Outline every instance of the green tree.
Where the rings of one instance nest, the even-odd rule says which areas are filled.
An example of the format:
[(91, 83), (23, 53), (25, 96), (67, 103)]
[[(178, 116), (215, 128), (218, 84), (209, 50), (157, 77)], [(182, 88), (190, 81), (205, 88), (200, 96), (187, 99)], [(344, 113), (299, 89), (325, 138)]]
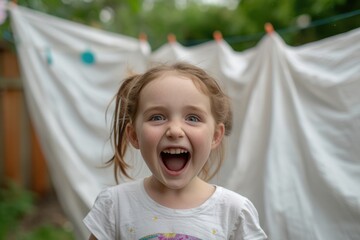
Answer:
[[(351, 30), (359, 27), (360, 14), (354, 14), (354, 16), (341, 19), (333, 17), (356, 10), (360, 11), (360, 1), (346, 0), (320, 0), (316, 1), (306, 0), (242, 0), (238, 3), (236, 8), (230, 8), (223, 6), (205, 4), (198, 0), (70, 0), (18, 0), (18, 4), (60, 17), (110, 31), (138, 38), (139, 33), (146, 33), (153, 50), (166, 43), (168, 33), (174, 33), (181, 44), (192, 45), (211, 40), (214, 31), (219, 30), (235, 50), (242, 50), (254, 46), (264, 34), (264, 26), (265, 22), (271, 22), (276, 30), (289, 45), (298, 45), (317, 40)], [(112, 15), (111, 21), (103, 21), (98, 17), (104, 12)], [(320, 24), (306, 26), (307, 22), (316, 22), (326, 20)], [(2, 27), (3, 33), (9, 31), (9, 27), (7, 23)]]

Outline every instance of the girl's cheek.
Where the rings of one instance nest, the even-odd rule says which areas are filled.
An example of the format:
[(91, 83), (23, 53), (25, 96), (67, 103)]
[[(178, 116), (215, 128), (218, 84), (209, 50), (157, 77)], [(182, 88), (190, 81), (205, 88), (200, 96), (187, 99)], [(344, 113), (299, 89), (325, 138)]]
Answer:
[(151, 127), (146, 127), (142, 128), (142, 134), (144, 139), (148, 141), (151, 141), (157, 138), (158, 132), (157, 130)]

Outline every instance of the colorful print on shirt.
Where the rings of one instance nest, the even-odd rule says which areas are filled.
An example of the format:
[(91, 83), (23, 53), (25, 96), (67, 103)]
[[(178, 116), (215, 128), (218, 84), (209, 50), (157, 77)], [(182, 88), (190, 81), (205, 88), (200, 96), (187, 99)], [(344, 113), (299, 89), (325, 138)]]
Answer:
[(158, 234), (153, 234), (142, 238), (138, 240), (201, 240), (201, 239), (191, 236), (183, 234), (169, 233), (156, 233)]

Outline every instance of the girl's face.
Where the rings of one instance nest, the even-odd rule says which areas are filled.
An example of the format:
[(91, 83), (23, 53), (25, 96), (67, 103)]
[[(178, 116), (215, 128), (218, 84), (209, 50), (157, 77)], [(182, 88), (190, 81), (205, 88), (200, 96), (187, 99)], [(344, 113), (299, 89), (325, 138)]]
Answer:
[(210, 99), (196, 87), (191, 79), (174, 74), (165, 74), (160, 78), (153, 80), (144, 87), (140, 93), (139, 99), (138, 110), (134, 124), (127, 127), (127, 133), (132, 144), (136, 148), (140, 149), (142, 155), (146, 163), (153, 174), (152, 178), (163, 187), (167, 189), (182, 189), (190, 184), (197, 176), (208, 159), (211, 151), (219, 145), (224, 135), (224, 124), (216, 124), (211, 111)]

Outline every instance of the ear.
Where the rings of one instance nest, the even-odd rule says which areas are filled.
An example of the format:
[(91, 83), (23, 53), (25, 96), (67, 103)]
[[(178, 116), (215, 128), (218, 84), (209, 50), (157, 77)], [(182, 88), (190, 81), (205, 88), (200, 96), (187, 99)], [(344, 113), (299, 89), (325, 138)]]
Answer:
[(211, 148), (214, 149), (218, 147), (222, 141), (223, 138), (225, 133), (225, 127), (223, 123), (221, 123), (216, 125), (214, 134)]
[(135, 128), (132, 124), (128, 123), (126, 127), (126, 131), (127, 137), (130, 142), (134, 148), (139, 149), (139, 144), (137, 136), (135, 129)]

